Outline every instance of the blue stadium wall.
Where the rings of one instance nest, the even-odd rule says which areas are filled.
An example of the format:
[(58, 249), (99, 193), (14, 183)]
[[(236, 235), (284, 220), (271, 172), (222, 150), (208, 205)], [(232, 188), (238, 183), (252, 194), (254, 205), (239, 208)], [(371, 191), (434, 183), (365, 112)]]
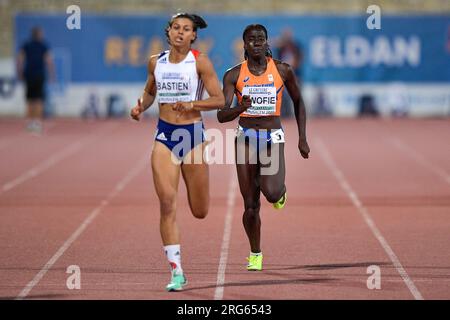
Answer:
[[(382, 93), (386, 85), (401, 83), (413, 105), (413, 115), (444, 114), (448, 111), (450, 75), (450, 16), (439, 15), (407, 16), (381, 15), (381, 30), (369, 30), (366, 25), (367, 15), (356, 16), (350, 15), (276, 15), (268, 16), (204, 15), (209, 25), (207, 29), (199, 30), (199, 37), (194, 47), (209, 54), (220, 79), (228, 68), (242, 61), (242, 32), (246, 25), (259, 22), (268, 28), (270, 44), (275, 48), (276, 40), (285, 29), (290, 29), (305, 55), (301, 73), (307, 98), (312, 103), (315, 88), (324, 88), (331, 97), (338, 95), (338, 105), (334, 106), (336, 115), (354, 115), (357, 96), (366, 92), (372, 93), (383, 101)], [(146, 78), (146, 66), (149, 55), (168, 49), (164, 31), (169, 17), (149, 15), (94, 15), (81, 12), (81, 30), (70, 30), (65, 26), (68, 15), (34, 14), (17, 14), (15, 21), (15, 47), (17, 51), (21, 44), (29, 38), (30, 29), (36, 25), (41, 26), (53, 51), (57, 67), (60, 95), (73, 86), (125, 87), (130, 88), (125, 96), (141, 90)]]

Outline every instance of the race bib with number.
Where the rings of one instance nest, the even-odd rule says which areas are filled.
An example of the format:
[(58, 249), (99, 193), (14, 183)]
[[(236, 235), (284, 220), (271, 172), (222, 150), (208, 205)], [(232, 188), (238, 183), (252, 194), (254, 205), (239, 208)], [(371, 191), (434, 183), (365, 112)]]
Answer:
[(272, 86), (248, 86), (243, 88), (242, 95), (250, 95), (252, 107), (248, 108), (243, 114), (248, 115), (260, 116), (271, 115), (275, 114), (276, 110), (276, 103), (277, 97), (276, 88)]
[(284, 133), (282, 129), (279, 129), (270, 133), (271, 138), (271, 142), (274, 143), (283, 143), (285, 142), (285, 138)]
[(159, 103), (174, 103), (179, 101), (183, 102), (187, 102), (191, 100), (190, 96), (191, 94), (191, 87), (189, 75), (185, 73), (171, 72), (167, 72), (162, 74), (162, 81), (156, 81), (158, 96)]

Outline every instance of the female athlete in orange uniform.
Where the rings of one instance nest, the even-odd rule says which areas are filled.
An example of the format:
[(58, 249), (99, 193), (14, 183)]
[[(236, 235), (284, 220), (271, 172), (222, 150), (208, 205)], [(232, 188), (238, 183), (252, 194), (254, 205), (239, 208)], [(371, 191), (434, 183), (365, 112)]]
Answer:
[[(248, 261), (247, 270), (262, 270), (262, 256), (260, 244), (260, 234), (261, 222), (259, 213), (260, 209), (260, 192), (277, 208), (282, 208), (286, 201), (284, 146), (284, 134), (281, 124), (280, 115), (283, 90), (285, 86), (293, 100), (299, 135), (298, 148), (303, 158), (307, 158), (310, 151), (306, 137), (306, 115), (304, 103), (292, 69), (288, 64), (272, 59), (268, 43), (268, 36), (266, 28), (258, 23), (246, 27), (243, 33), (245, 56), (246, 61), (230, 69), (225, 73), (223, 81), (223, 92), (226, 100), (224, 108), (218, 111), (218, 119), (221, 123), (231, 121), (240, 116), (239, 125), (235, 143), (237, 160), (236, 164), (240, 190), (244, 200), (245, 210), (243, 216), (243, 224), (250, 243), (251, 252)], [(237, 107), (231, 107), (234, 95), (238, 98), (238, 103)], [(267, 170), (268, 166), (276, 164), (274, 173)], [(263, 161), (264, 151), (271, 161)]]
[[(131, 117), (138, 121), (142, 113), (151, 106), (158, 92), (159, 120), (151, 157), (153, 180), (160, 203), (160, 231), (165, 252), (171, 267), (171, 280), (166, 289), (170, 291), (179, 291), (187, 282), (181, 266), (181, 252), (178, 226), (176, 222), (176, 214), (178, 185), (181, 173), (187, 187), (190, 209), (195, 217), (201, 219), (207, 216), (209, 205), (209, 175), (208, 166), (202, 157), (205, 141), (204, 130), (200, 111), (219, 109), (224, 105), (224, 98), (212, 63), (206, 55), (190, 48), (197, 37), (197, 28), (204, 28), (208, 25), (200, 16), (184, 13), (183, 12), (172, 17), (165, 32), (171, 49), (151, 57), (148, 66), (148, 76), (142, 97), (138, 100), (138, 104), (131, 110)], [(202, 100), (202, 95), (205, 88), (209, 94), (209, 98)]]

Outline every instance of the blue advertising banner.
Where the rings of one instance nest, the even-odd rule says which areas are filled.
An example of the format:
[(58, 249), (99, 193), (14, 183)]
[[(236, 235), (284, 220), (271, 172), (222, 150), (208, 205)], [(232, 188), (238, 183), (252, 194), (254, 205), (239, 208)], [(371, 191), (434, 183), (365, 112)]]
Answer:
[[(231, 16), (205, 15), (209, 27), (199, 31), (199, 37), (194, 46), (201, 51), (208, 53), (220, 78), (228, 68), (240, 62), (243, 57), (242, 31), (250, 23), (260, 23), (267, 27), (274, 57), (278, 56), (277, 44), (282, 34), (290, 31), (296, 44), (303, 53), (303, 60), (298, 72), (307, 83), (364, 83), (393, 81), (412, 82), (450, 82), (450, 16), (429, 15), (419, 16), (403, 16), (381, 15), (381, 30), (369, 30), (366, 25), (367, 15), (356, 16), (316, 15)], [(146, 66), (149, 56), (168, 48), (164, 32), (169, 16), (137, 15), (94, 15), (81, 12), (81, 30), (69, 30), (65, 24), (69, 15), (29, 14), (17, 14), (15, 21), (15, 32), (16, 50), (29, 38), (31, 27), (38, 25), (43, 28), (47, 42), (53, 50), (58, 70), (58, 77), (74, 83), (97, 82), (113, 83), (128, 82), (143, 82), (146, 78)]]

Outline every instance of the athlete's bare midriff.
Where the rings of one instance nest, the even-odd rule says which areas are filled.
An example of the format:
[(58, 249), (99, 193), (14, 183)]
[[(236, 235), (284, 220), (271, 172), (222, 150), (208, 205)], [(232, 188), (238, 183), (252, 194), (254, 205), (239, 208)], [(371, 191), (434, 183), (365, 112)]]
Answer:
[(182, 113), (172, 110), (173, 104), (159, 104), (159, 117), (163, 120), (169, 123), (176, 124), (191, 124), (202, 120), (201, 113), (200, 111), (194, 110), (183, 112)]
[(280, 129), (281, 127), (281, 121), (279, 116), (265, 116), (263, 117), (240, 117), (239, 121), (239, 125), (240, 125), (245, 128), (260, 129)]

